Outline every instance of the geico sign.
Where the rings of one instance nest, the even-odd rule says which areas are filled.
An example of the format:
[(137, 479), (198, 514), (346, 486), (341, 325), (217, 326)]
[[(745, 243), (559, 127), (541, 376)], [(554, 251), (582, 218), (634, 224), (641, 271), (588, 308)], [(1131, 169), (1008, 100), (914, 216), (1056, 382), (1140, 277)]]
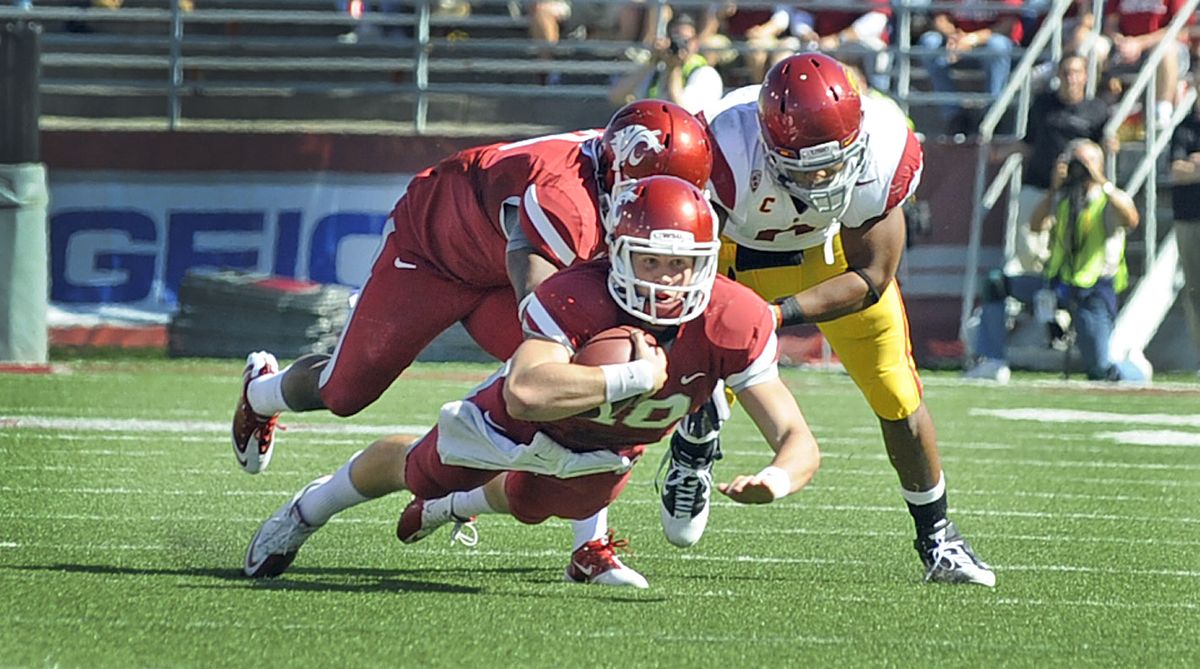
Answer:
[(68, 303), (129, 303), (148, 302), (173, 303), (183, 275), (191, 268), (204, 267), (247, 269), (329, 283), (362, 284), (388, 213), (384, 212), (337, 212), (306, 222), (301, 210), (268, 211), (242, 210), (171, 210), (157, 218), (147, 211), (127, 208), (57, 209), (50, 218), (51, 272), (51, 300)]

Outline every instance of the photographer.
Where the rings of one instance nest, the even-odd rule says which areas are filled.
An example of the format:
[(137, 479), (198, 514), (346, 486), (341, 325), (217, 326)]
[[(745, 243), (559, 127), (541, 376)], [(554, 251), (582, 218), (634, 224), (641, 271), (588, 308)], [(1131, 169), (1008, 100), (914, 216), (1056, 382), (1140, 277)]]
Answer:
[(651, 57), (647, 62), (620, 79), (610, 88), (609, 99), (615, 105), (622, 106), (636, 99), (647, 98), (664, 99), (678, 104), (694, 114), (707, 105), (720, 99), (724, 92), (724, 86), (720, 75), (699, 52), (699, 39), (694, 21), (686, 14), (673, 19), (668, 28), (668, 36), (657, 41)]
[(1125, 289), (1128, 281), (1124, 257), (1126, 232), (1138, 226), (1139, 217), (1132, 198), (1103, 177), (1103, 150), (1092, 140), (1074, 139), (1056, 162), (1049, 191), (1037, 206), (1030, 223), (1033, 231), (1050, 230), (1050, 254), (1043, 275), (993, 276), (984, 285), (985, 299), (974, 349), (984, 359), (966, 375), (1005, 382), (1009, 375), (1005, 350), (1005, 297), (1011, 297), (1027, 304), (1038, 302), (1042, 321), (1058, 306), (1065, 307), (1070, 314), (1088, 378), (1094, 380), (1144, 380), (1145, 374), (1128, 364), (1115, 365), (1109, 358), (1109, 340), (1117, 312), (1117, 295)]

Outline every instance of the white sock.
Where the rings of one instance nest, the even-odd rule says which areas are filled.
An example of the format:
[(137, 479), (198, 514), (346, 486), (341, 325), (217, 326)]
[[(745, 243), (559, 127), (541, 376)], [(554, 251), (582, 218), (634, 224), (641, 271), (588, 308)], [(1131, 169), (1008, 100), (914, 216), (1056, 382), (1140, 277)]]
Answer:
[(944, 496), (946, 488), (944, 474), (940, 471), (938, 482), (932, 489), (925, 491), (910, 491), (901, 487), (901, 493), (905, 500), (912, 505), (919, 506), (930, 504), (938, 500)]
[(460, 518), (467, 518), (480, 515), (498, 513), (488, 502), (482, 486), (469, 491), (451, 493), (450, 505), (452, 514)]
[(598, 539), (607, 533), (607, 506), (588, 519), (570, 521), (574, 535), (573, 552), (588, 542)]
[(283, 377), (291, 367), (289, 366), (278, 373), (253, 379), (248, 385), (247, 392), (247, 398), (254, 411), (261, 416), (269, 417), (291, 409), (283, 399), (282, 385)]
[(350, 469), (361, 450), (333, 474), (331, 479), (312, 490), (300, 499), (299, 508), (301, 515), (308, 524), (316, 526), (323, 525), (334, 515), (338, 513), (370, 499), (359, 492), (353, 485), (350, 479)]

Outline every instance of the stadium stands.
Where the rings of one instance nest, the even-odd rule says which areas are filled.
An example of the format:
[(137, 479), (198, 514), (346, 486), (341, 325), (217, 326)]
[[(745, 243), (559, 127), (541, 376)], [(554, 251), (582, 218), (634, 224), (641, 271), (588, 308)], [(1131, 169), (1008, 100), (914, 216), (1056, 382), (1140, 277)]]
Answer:
[[(636, 66), (626, 57), (633, 43), (594, 39), (565, 39), (553, 45), (531, 40), (521, 3), (506, 0), (473, 0), (468, 11), (441, 13), (436, 0), (406, 0), (395, 13), (367, 12), (360, 21), (375, 27), (360, 39), (339, 39), (361, 22), (336, 8), (334, 0), (198, 0), (190, 10), (172, 14), (170, 0), (111, 0), (118, 10), (74, 0), (42, 0), (24, 15), (43, 22), (43, 110), (47, 117), (162, 120), (168, 127), (189, 119), (378, 121), (425, 130), (426, 124), (521, 123), (573, 128), (602, 122), (611, 109), (604, 94), (611, 80)], [(929, 13), (944, 3), (897, 7), (892, 51), (912, 57), (893, 58), (896, 75), (893, 93), (923, 122), (927, 107), (947, 100), (947, 94), (933, 92), (919, 64), (920, 47), (912, 46), (912, 35), (923, 28)], [(950, 96), (956, 102), (981, 108), (989, 101), (977, 72), (955, 71), (962, 92)], [(725, 66), (728, 86), (750, 83), (736, 62)], [(694, 0), (671, 2), (680, 11), (710, 4)], [(744, 41), (730, 45), (741, 53), (750, 49)], [(744, 2), (739, 5), (770, 7), (773, 3)], [(19, 10), (2, 7), (0, 18)], [(844, 8), (847, 3), (810, 3)]]

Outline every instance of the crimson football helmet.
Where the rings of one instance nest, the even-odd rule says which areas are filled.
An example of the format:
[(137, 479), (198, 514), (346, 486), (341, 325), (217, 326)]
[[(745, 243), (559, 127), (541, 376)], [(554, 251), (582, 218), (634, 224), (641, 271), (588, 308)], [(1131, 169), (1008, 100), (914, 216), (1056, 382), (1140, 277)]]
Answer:
[(864, 167), (868, 137), (862, 129), (863, 111), (858, 87), (838, 61), (824, 54), (806, 53), (784, 58), (768, 72), (761, 87), (758, 102), (758, 114), (769, 168), (780, 184), (796, 197), (818, 211), (842, 213), (849, 202), (849, 194)]
[(602, 189), (611, 199), (632, 180), (654, 175), (669, 175), (681, 178), (703, 190), (710, 177), (713, 151), (704, 124), (677, 104), (661, 100), (639, 100), (626, 105), (616, 112), (606, 127), (597, 150)]
[[(717, 217), (705, 194), (691, 183), (672, 176), (653, 176), (634, 181), (616, 196), (612, 217), (613, 227), (609, 236), (610, 269), (608, 283), (609, 292), (622, 309), (640, 319), (656, 325), (673, 325), (689, 321), (700, 315), (708, 304), (716, 273), (720, 242), (717, 235)], [(635, 255), (674, 256), (691, 259), (690, 264), (677, 267), (672, 261), (648, 273), (645, 265)], [(681, 275), (683, 283), (673, 283)]]

